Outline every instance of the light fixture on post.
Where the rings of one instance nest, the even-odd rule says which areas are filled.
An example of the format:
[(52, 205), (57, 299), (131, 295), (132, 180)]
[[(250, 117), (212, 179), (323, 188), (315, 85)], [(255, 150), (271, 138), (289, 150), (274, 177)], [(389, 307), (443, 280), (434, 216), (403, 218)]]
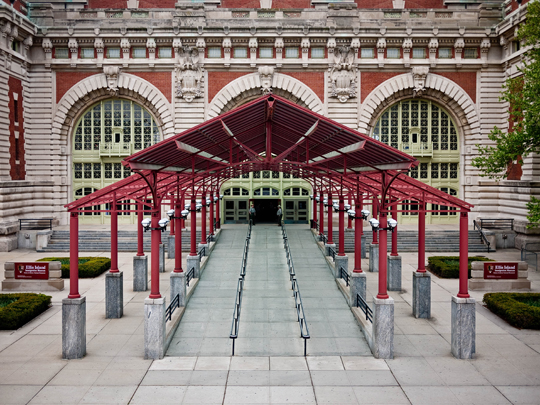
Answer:
[(323, 204), (326, 208), (327, 207), (329, 206), (328, 202), (328, 198), (326, 196), (323, 200)]
[(210, 198), (206, 198), (206, 207), (209, 207), (212, 201)]
[(371, 226), (373, 231), (376, 232), (374, 231), (384, 230), (393, 232), (394, 230), (397, 226), (397, 222), (394, 218), (389, 218), (387, 221), (388, 227), (386, 228), (379, 228), (379, 224), (380, 224), (378, 220), (374, 218), (372, 218), (369, 222)]
[(320, 197), (318, 194), (315, 198), (316, 202), (319, 203), (320, 201)]
[(181, 217), (175, 217), (174, 215), (175, 211), (176, 210), (172, 209), (168, 211), (167, 214), (168, 215), (170, 220), (177, 219), (181, 219), (185, 220), (190, 212), (189, 209), (185, 209), (181, 211), (180, 216)]
[(220, 198), (218, 196), (214, 196), (214, 203), (218, 201)]
[[(365, 209), (361, 210), (361, 217), (356, 217), (356, 211), (352, 209), (348, 209), (347, 212), (348, 214), (351, 219), (361, 219), (365, 220), (369, 217), (370, 213), (370, 211), (366, 210)], [(347, 203), (346, 206), (348, 205)]]
[(201, 200), (197, 200), (196, 203), (196, 212), (200, 212), (202, 208), (202, 205)]
[(158, 223), (159, 227), (157, 228), (151, 228), (151, 220), (150, 218), (146, 218), (141, 221), (141, 223), (145, 232), (149, 230), (159, 230), (163, 232), (166, 231), (166, 228), (169, 223), (169, 219), (165, 218), (160, 219)]
[(350, 204), (346, 203), (344, 205), (344, 209), (342, 210), (339, 209), (339, 204), (336, 200), (333, 204), (333, 205), (334, 212), (339, 212), (341, 211), (349, 213), (351, 207)]

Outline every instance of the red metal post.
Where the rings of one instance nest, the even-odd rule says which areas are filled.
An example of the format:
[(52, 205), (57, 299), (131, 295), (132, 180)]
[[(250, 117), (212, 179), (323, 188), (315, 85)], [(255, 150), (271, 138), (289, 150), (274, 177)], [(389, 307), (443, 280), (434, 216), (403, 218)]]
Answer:
[(112, 203), (111, 218), (111, 265), (110, 272), (115, 273), (119, 272), (118, 267), (118, 221), (117, 202), (115, 197)]
[[(170, 235), (173, 236), (175, 235), (175, 222), (177, 222), (173, 220), (170, 224)], [(171, 197), (171, 200), (170, 209), (175, 209), (176, 206), (175, 201), (176, 201), (174, 197)]]
[(313, 227), (315, 227), (315, 223), (317, 220), (317, 207), (316, 194), (316, 190), (314, 187), (313, 192)]
[(361, 204), (362, 198), (359, 192), (355, 201), (355, 222), (354, 226), (355, 234), (355, 264), (353, 272), (356, 273), (362, 273), (361, 265), (362, 249), (361, 239), (362, 233), (363, 221), (361, 211), (362, 209)]
[(319, 234), (324, 234), (324, 201), (323, 203), (324, 198), (324, 194), (321, 189), (320, 198), (320, 209), (319, 228)]
[[(185, 202), (185, 195), (183, 192), (182, 194), (180, 206), (180, 209), (183, 210), (184, 210)], [(179, 222), (181, 223), (181, 228), (184, 229), (186, 228), (185, 221), (187, 220), (183, 219)]]
[(220, 201), (219, 188), (217, 191), (217, 196), (218, 198), (216, 202), (216, 230), (219, 229), (220, 229)]
[(344, 198), (342, 194), (339, 197), (339, 212), (338, 216), (339, 224), (339, 242), (338, 255), (341, 256), (345, 256), (344, 248), (345, 234), (345, 228), (344, 221), (345, 223), (344, 214), (345, 216), (344, 207)]
[(159, 228), (159, 222), (160, 204), (157, 204), (154, 200), (153, 205), (154, 205), (151, 217), (151, 289), (150, 293), (149, 298), (153, 299), (162, 298), (159, 290), (159, 261), (160, 241), (160, 237), (161, 231)]
[(332, 213), (333, 209), (332, 202), (332, 195), (330, 192), (328, 195), (328, 244), (333, 244), (333, 224)]
[(387, 291), (387, 230), (386, 232), (387, 224), (387, 213), (382, 209), (379, 216), (380, 237), (379, 248), (379, 272), (378, 283), (379, 285), (377, 297), (379, 299), (385, 299), (389, 298)]
[[(348, 219), (348, 222), (347, 229), (352, 229), (352, 219), (351, 217), (347, 215)], [(351, 200), (351, 195), (349, 192), (348, 197), (348, 203), (350, 207), (351, 210), (352, 208), (352, 204), (351, 206), (352, 198)]]
[(459, 257), (459, 292), (457, 295), (458, 298), (469, 298), (470, 296), (468, 293), (468, 213), (462, 211), (460, 214), (460, 224)]
[(143, 211), (143, 205), (142, 203), (138, 203), (137, 224), (137, 256), (144, 256), (144, 245), (143, 232), (144, 232), (142, 224), (143, 216), (144, 212)]
[[(377, 218), (378, 214), (377, 203), (376, 199), (377, 198), (373, 197), (372, 208), (372, 218), (378, 219)], [(378, 244), (378, 232), (374, 231), (373, 230), (372, 240), (372, 244)]]
[(210, 204), (209, 223), (209, 233), (210, 235), (214, 235), (214, 196), (213, 192), (210, 192)]
[(182, 203), (183, 199), (177, 198), (175, 201), (175, 208), (174, 206), (175, 211), (174, 215), (175, 219), (173, 220), (176, 224), (177, 231), (175, 237), (175, 265), (174, 272), (179, 273), (183, 272), (182, 265), (182, 239), (181, 212), (183, 209)]
[(201, 244), (206, 244), (206, 228), (206, 198), (206, 194), (205, 190), (203, 190), (201, 200), (202, 205), (201, 216)]
[[(392, 242), (391, 251), (391, 256), (398, 256), (397, 241), (397, 235), (398, 231), (397, 226), (393, 231), (391, 235), (391, 244)], [(397, 221), (397, 204), (396, 204), (392, 206), (391, 210), (392, 214), (392, 218)]]
[(191, 243), (190, 256), (197, 256), (196, 234), (196, 202), (194, 193), (191, 197), (191, 232), (190, 239)]
[(78, 222), (79, 216), (77, 211), (73, 212), (70, 212), (70, 292), (67, 298), (73, 299), (81, 297), (78, 290), (79, 279), (78, 270)]
[(425, 265), (425, 239), (426, 241), (425, 232), (425, 214), (426, 216), (425, 207), (425, 203), (422, 201), (419, 205), (420, 210), (419, 210), (418, 233), (418, 272), (426, 272)]

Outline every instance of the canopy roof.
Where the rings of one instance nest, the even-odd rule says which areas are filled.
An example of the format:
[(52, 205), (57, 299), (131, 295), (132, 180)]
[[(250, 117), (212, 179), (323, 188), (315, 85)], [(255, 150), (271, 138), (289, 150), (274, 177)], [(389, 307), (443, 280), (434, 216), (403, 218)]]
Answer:
[(469, 210), (473, 206), (406, 175), (407, 170), (419, 164), (414, 157), (282, 98), (271, 94), (257, 99), (134, 154), (122, 161), (136, 174), (66, 205), (69, 211), (114, 201), (129, 199), (141, 201), (145, 196), (163, 197), (167, 194), (205, 184), (217, 186), (227, 179), (252, 171), (267, 170), (286, 172), (305, 179), (318, 188), (332, 184), (332, 192), (339, 192), (340, 188), (353, 192), (358, 189), (372, 197), (384, 196), (395, 201), (409, 200), (422, 201)]

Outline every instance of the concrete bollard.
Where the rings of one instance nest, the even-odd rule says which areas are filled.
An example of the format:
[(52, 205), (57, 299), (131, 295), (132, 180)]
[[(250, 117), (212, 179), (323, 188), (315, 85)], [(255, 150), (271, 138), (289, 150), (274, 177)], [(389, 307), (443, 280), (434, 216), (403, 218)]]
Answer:
[(402, 260), (401, 256), (387, 256), (387, 283), (389, 291), (402, 291)]
[(142, 256), (133, 256), (133, 291), (148, 291), (148, 255)]
[(192, 268), (196, 269), (194, 271), (194, 278), (200, 278), (200, 264), (199, 257), (198, 255), (194, 256), (187, 255), (187, 264), (186, 271), (189, 272)]
[(356, 273), (352, 272), (350, 279), (350, 300), (349, 304), (352, 308), (357, 306), (357, 295), (360, 295), (366, 302), (366, 275), (364, 272), (360, 273)]
[(174, 259), (175, 257), (175, 235), (169, 235), (168, 238), (168, 249), (167, 247), (168, 257), (170, 259)]
[(375, 358), (384, 359), (393, 359), (394, 349), (394, 301), (391, 297), (386, 299), (379, 299), (375, 297), (373, 299), (373, 353)]
[(476, 317), (475, 304), (476, 302), (474, 298), (459, 298), (452, 295), (451, 310), (451, 351), (455, 358), (462, 359), (472, 359), (475, 352), (475, 339)]
[(334, 271), (334, 277), (337, 279), (341, 278), (340, 268), (343, 267), (347, 272), (348, 270), (348, 257), (347, 255), (341, 256), (336, 255), (335, 257), (334, 266), (335, 270)]
[(361, 257), (362, 259), (366, 259), (368, 256), (367, 257), (366, 244), (366, 239), (365, 235), (362, 235), (361, 238)]
[(186, 272), (176, 273), (174, 271), (170, 273), (170, 301), (171, 303), (178, 294), (179, 296), (179, 307), (186, 307)]
[(81, 297), (73, 299), (68, 298), (62, 299), (62, 359), (79, 359), (85, 356), (86, 352), (86, 297)]
[(106, 275), (106, 292), (105, 296), (106, 306), (106, 318), (108, 319), (121, 318), (123, 315), (123, 272), (118, 272), (112, 273), (109, 271)]
[(413, 297), (412, 301), (413, 315), (416, 318), (429, 319), (431, 316), (431, 273), (414, 271), (413, 274), (413, 289), (412, 293)]
[(336, 244), (325, 244), (325, 255), (327, 256), (331, 256), (330, 248), (335, 250), (336, 246)]
[(370, 244), (369, 251), (369, 271), (372, 272), (378, 272), (379, 262), (379, 245), (377, 244)]
[(165, 318), (165, 313), (166, 309), (165, 302), (164, 297), (157, 299), (146, 298), (144, 303), (145, 307), (144, 343), (144, 358), (156, 360), (164, 358), (165, 350), (166, 327)]
[(165, 272), (165, 247), (163, 243), (160, 243), (159, 248), (159, 272), (161, 273)]
[(209, 245), (206, 243), (199, 243), (198, 246), (198, 251), (200, 251), (204, 246), (204, 251), (203, 256), (208, 256), (209, 254)]

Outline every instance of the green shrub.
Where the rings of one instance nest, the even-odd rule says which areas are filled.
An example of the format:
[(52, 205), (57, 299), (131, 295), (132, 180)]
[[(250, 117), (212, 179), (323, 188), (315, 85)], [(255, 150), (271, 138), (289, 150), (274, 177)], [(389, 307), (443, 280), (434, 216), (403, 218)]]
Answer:
[[(428, 262), (429, 270), (433, 273), (442, 278), (459, 278), (459, 256), (433, 256), (428, 258)], [(471, 278), (471, 262), (476, 261), (492, 261), (494, 260), (483, 257), (468, 257), (468, 278)]]
[(19, 328), (49, 308), (51, 300), (51, 297), (43, 294), (27, 293), (17, 293), (13, 294), (0, 294), (0, 330), (13, 330)]
[(540, 293), (486, 293), (483, 300), (489, 310), (506, 320), (511, 325), (518, 328), (533, 329), (540, 329)]
[[(111, 261), (109, 258), (101, 257), (81, 257), (78, 259), (79, 267), (79, 278), (94, 278), (100, 275), (111, 268)], [(38, 260), (39, 261), (61, 261), (62, 278), (70, 278), (70, 259), (65, 257), (49, 257)]]

